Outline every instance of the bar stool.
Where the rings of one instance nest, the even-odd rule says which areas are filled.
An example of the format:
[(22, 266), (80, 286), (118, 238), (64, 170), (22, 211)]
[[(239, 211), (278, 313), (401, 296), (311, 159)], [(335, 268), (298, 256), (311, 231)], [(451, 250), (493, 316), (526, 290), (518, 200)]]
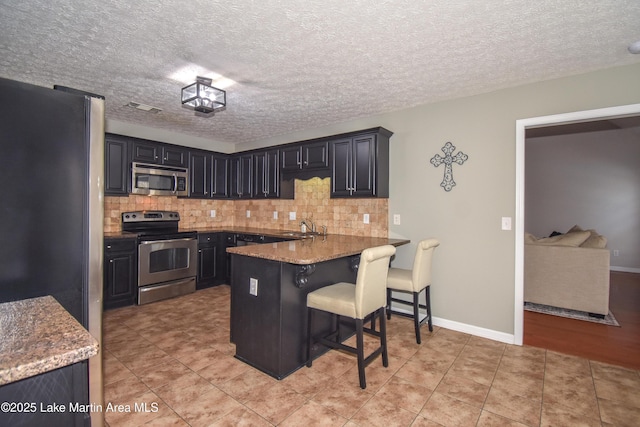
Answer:
[[(351, 283), (341, 282), (315, 290), (307, 295), (308, 318), (307, 329), (308, 344), (307, 349), (307, 366), (312, 367), (311, 349), (314, 342), (318, 342), (331, 348), (341, 349), (356, 354), (360, 387), (366, 389), (365, 367), (381, 353), (384, 368), (388, 366), (388, 361), (386, 337), (386, 321), (384, 313), (386, 304), (385, 294), (387, 273), (389, 268), (390, 257), (395, 253), (396, 249), (390, 245), (365, 249), (361, 254), (355, 285)], [(335, 331), (323, 337), (312, 337), (313, 316), (316, 309), (334, 314), (337, 326)], [(342, 343), (339, 332), (340, 324), (340, 315), (355, 319), (356, 331), (356, 347), (351, 347)], [(365, 358), (363, 332), (380, 337), (380, 346)], [(380, 332), (364, 327), (364, 318), (370, 315), (374, 317), (379, 314), (381, 319)]]
[[(432, 258), (434, 250), (440, 244), (438, 240), (434, 239), (426, 239), (418, 243), (412, 270), (396, 268), (390, 268), (388, 273), (387, 282), (387, 318), (391, 319), (391, 301), (413, 307), (413, 316), (401, 312), (393, 311), (397, 314), (413, 317), (415, 330), (416, 342), (421, 344), (420, 327), (426, 320), (428, 323), (429, 331), (433, 331), (431, 309), (430, 294), (431, 274)], [(413, 294), (413, 303), (392, 297), (392, 291), (407, 293)], [(420, 293), (426, 289), (426, 304), (420, 304), (419, 299)], [(424, 319), (419, 320), (419, 311), (420, 307), (426, 309), (427, 315)]]

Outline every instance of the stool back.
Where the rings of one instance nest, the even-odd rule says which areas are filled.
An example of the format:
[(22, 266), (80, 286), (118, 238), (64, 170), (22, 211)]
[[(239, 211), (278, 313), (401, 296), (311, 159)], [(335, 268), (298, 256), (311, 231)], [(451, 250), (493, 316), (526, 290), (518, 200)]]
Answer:
[(412, 271), (412, 279), (414, 290), (414, 292), (418, 292), (423, 289), (431, 283), (432, 260), (434, 249), (440, 244), (438, 240), (434, 239), (425, 239), (418, 243)]
[(374, 311), (386, 305), (386, 288), (390, 257), (395, 254), (396, 250), (394, 246), (387, 245), (365, 249), (362, 253), (358, 269), (355, 294), (356, 318), (362, 319)]

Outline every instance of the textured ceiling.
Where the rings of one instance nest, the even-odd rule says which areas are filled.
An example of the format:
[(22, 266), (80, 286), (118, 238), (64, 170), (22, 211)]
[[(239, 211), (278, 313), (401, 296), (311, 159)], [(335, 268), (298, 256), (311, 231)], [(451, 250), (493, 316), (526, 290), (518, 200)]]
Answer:
[[(488, 92), (507, 87), (638, 62), (640, 57), (629, 53), (626, 46), (640, 38), (640, 1), (636, 0), (379, 0), (231, 0), (135, 0), (3, 0), (0, 6), (0, 76), (50, 87), (57, 84), (106, 95), (106, 118), (229, 143), (240, 143), (442, 100)], [(193, 67), (192, 82), (201, 68), (224, 75), (238, 83), (227, 88), (227, 110), (205, 119), (180, 106), (180, 90), (185, 84), (169, 77), (184, 67)], [(130, 100), (163, 109), (159, 114), (145, 113), (125, 106)]]

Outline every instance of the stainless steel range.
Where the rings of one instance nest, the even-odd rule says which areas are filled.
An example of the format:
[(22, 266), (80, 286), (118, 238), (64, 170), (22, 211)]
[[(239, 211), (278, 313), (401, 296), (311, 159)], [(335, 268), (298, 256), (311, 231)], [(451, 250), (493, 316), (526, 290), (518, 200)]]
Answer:
[(136, 211), (122, 213), (122, 232), (136, 233), (138, 241), (138, 305), (149, 303), (193, 292), (196, 290), (197, 261), (197, 232), (178, 232), (178, 225), (180, 217), (178, 212), (160, 211)]

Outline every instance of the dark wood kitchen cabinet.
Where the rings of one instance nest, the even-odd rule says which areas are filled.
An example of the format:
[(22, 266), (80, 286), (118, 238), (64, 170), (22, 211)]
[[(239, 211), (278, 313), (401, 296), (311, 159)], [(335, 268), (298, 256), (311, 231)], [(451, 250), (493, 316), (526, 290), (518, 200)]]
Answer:
[(280, 173), (279, 162), (280, 154), (279, 150), (269, 150), (253, 154), (254, 160), (253, 166), (254, 168), (254, 175), (253, 198), (277, 198), (280, 194)]
[(128, 195), (129, 187), (130, 173), (129, 144), (127, 139), (117, 135), (109, 134), (105, 134), (105, 168), (104, 173), (105, 177), (104, 190), (105, 195), (110, 196), (124, 196)]
[(104, 261), (103, 306), (105, 310), (130, 305), (136, 304), (137, 277), (137, 243), (136, 239), (120, 238), (104, 238)]
[(253, 167), (253, 154), (245, 153), (232, 157), (231, 162), (231, 189), (230, 194), (232, 198), (243, 199), (248, 199), (253, 197), (253, 178), (254, 174)]
[(392, 133), (384, 128), (377, 128), (368, 133), (341, 138), (330, 142), (331, 182), (331, 198), (348, 197), (378, 197), (385, 198), (389, 196), (389, 139)]
[(213, 233), (198, 233), (198, 271), (196, 288), (201, 289), (222, 284), (226, 279), (226, 255), (225, 250), (226, 244), (224, 232), (215, 232)]
[(184, 147), (147, 140), (132, 138), (132, 161), (136, 162), (167, 165), (167, 166), (188, 167), (188, 150)]
[(310, 169), (321, 169), (329, 167), (329, 144), (326, 140), (320, 142), (306, 143), (300, 144), (282, 149), (281, 164), (283, 171), (290, 171)]
[(189, 197), (196, 198), (228, 198), (230, 187), (229, 183), (230, 169), (230, 161), (228, 156), (221, 154), (215, 154), (205, 151), (190, 151), (189, 156), (190, 182), (190, 188)]

